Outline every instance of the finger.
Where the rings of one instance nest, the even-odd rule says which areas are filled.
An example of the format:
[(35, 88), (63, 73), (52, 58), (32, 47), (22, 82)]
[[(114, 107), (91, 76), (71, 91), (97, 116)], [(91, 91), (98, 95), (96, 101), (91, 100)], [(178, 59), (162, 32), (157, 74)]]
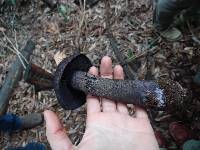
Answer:
[(136, 106), (135, 109), (135, 114), (136, 118), (139, 118), (148, 119), (148, 116), (145, 110), (141, 108)]
[[(102, 78), (107, 78), (112, 79), (113, 77), (112, 61), (110, 57), (106, 56), (104, 56), (101, 61), (100, 70), (100, 74)], [(108, 99), (104, 98), (102, 98), (102, 106), (103, 112), (109, 112), (116, 111), (116, 103)]]
[[(123, 69), (120, 65), (116, 65), (118, 66), (115, 66), (114, 71), (114, 79), (124, 79), (124, 74)], [(117, 108), (118, 112), (125, 114), (129, 114), (128, 111), (127, 105), (122, 103), (117, 103)]]
[[(100, 107), (100, 103), (98, 98), (91, 95), (88, 95), (86, 100), (87, 102), (87, 115), (92, 114), (98, 112), (102, 111), (101, 110)], [(91, 67), (89, 71), (89, 73), (93, 74), (94, 75), (98, 76), (98, 69), (95, 67)]]
[(54, 112), (47, 110), (44, 113), (44, 118), (46, 122), (46, 135), (50, 145), (51, 145), (52, 150), (56, 150), (60, 149), (71, 150), (73, 145), (72, 144), (70, 140), (67, 135), (65, 130), (61, 124), (57, 116)]

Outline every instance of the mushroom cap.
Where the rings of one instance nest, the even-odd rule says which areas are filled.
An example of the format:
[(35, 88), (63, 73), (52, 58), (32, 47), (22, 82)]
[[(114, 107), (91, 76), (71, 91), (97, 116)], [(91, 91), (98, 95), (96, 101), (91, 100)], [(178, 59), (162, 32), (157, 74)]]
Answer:
[(92, 65), (90, 60), (85, 55), (81, 54), (76, 54), (68, 58), (65, 58), (58, 66), (55, 73), (54, 80), (54, 88), (58, 101), (63, 108), (67, 110), (72, 110), (77, 108), (83, 105), (86, 101), (86, 94), (83, 92), (72, 88), (71, 84), (71, 80), (73, 73), (77, 71), (81, 71), (88, 72), (89, 69)]

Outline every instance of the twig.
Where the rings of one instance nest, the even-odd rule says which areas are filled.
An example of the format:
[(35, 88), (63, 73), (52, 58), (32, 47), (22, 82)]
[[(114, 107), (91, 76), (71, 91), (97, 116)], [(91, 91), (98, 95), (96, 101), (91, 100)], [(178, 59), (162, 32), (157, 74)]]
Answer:
[(12, 52), (16, 54), (18, 53), (11, 48), (11, 47), (6, 44), (4, 44), (4, 43), (0, 38), (1, 43), (0, 43), (2, 46), (7, 48)]
[(8, 26), (2, 18), (0, 18), (1, 27), (2, 25), (4, 28), (8, 28), (6, 27)]
[(18, 53), (23, 59), (28, 65), (29, 63), (19, 50), (19, 46), (17, 42), (16, 30), (14, 28), (15, 38), (15, 46)]
[(76, 50), (80, 50), (79, 41), (80, 43), (80, 38), (82, 30), (82, 27), (85, 20), (85, 12), (86, 4), (86, 0), (84, 0), (84, 4), (82, 6), (82, 2), (80, 0), (81, 8), (81, 12), (83, 9), (82, 18), (81, 16), (81, 21), (79, 22), (79, 26), (77, 35), (75, 40), (76, 42), (75, 41), (76, 46), (78, 49)]
[(17, 43), (16, 30), (14, 30), (15, 37), (15, 41), (16, 49), (19, 49), (18, 43)]
[(130, 63), (135, 60), (138, 59), (139, 59), (149, 54), (150, 53), (155, 54), (158, 50), (155, 49), (158, 47), (154, 47), (149, 50), (148, 50), (153, 44), (153, 43), (157, 42), (159, 38), (158, 38), (152, 42), (147, 48), (148, 49), (144, 50), (146, 51), (136, 56), (133, 56), (127, 59), (126, 62)]
[[(16, 53), (21, 62), (24, 68), (26, 68), (25, 62), (27, 65), (28, 63), (28, 61), (26, 59), (18, 49), (18, 46), (16, 38), (16, 30), (15, 33), (15, 43), (16, 45), (13, 44), (13, 43), (8, 37), (5, 33), (5, 32), (2, 31), (3, 34), (7, 41), (11, 44), (12, 48), (7, 45), (5, 46), (9, 48), (8, 49), (15, 53), (15, 55)], [(3, 42), (2, 39), (1, 41)]]
[(24, 68), (26, 68), (26, 66), (23, 61), (21, 57), (20, 57), (18, 53), (9, 46), (5, 44), (4, 45), (2, 40), (0, 41), (2, 42), (1, 45), (5, 47), (6, 47), (12, 52), (17, 55), (21, 62)]

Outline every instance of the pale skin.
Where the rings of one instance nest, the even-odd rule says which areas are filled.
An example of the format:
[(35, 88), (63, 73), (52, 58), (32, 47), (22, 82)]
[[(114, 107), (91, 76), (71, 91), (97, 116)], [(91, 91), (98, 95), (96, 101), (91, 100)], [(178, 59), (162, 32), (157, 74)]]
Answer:
[[(67, 135), (67, 133), (63, 127), (57, 116), (54, 112), (47, 110), (44, 113), (46, 124), (46, 134), (52, 150), (113, 150), (159, 150), (158, 144), (154, 135), (154, 133), (149, 121), (147, 113), (143, 109), (136, 107), (135, 117), (130, 116), (126, 105), (121, 103), (116, 103), (108, 99), (103, 98), (99, 98), (89, 95), (87, 97), (87, 111), (86, 130), (82, 140), (78, 146), (74, 146)], [(90, 68), (89, 73), (105, 78), (124, 79), (124, 75), (122, 67), (119, 65), (115, 66), (113, 70), (112, 66), (112, 62), (110, 57), (106, 56), (101, 60), (100, 71), (100, 75), (98, 70), (95, 66)]]

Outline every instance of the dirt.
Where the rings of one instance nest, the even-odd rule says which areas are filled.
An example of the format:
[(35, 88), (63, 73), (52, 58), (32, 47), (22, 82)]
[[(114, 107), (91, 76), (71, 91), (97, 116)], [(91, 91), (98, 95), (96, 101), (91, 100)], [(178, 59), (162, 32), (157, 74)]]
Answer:
[[(194, 32), (196, 37), (200, 37), (199, 28), (193, 28), (193, 26), (189, 29), (185, 26), (181, 27), (185, 37), (179, 42), (168, 43), (161, 39), (154, 30), (152, 23), (152, 6), (149, 8), (150, 1), (146, 0), (135, 1), (119, 0), (118, 1), (110, 0), (112, 16), (110, 20), (112, 24), (111, 29), (112, 33), (119, 43), (119, 48), (129, 60), (131, 66), (137, 73), (139, 79), (145, 79), (150, 76), (154, 79), (168, 79), (176, 81), (190, 92), (191, 96), (190, 100), (185, 102), (184, 107), (184, 111), (173, 113), (164, 111), (153, 114), (152, 120), (154, 128), (162, 132), (166, 139), (170, 149), (177, 149), (177, 145), (170, 136), (168, 132), (168, 126), (173, 121), (181, 121), (189, 127), (197, 138), (199, 138), (197, 134), (200, 130), (200, 107), (199, 94), (200, 87), (194, 84), (193, 79), (199, 63), (200, 45), (192, 39), (195, 36), (191, 34), (191, 30)], [(17, 6), (0, 6), (0, 44), (0, 87), (2, 85), (11, 63), (15, 57), (15, 54), (9, 50), (8, 46), (11, 46), (3, 33), (4, 32), (13, 43), (18, 43), (19, 50), (23, 48), (27, 40), (31, 37), (36, 44), (36, 47), (30, 61), (51, 72), (55, 72), (56, 64), (53, 58), (56, 51), (64, 51), (67, 56), (71, 55), (75, 52), (80, 49), (81, 53), (86, 54), (90, 59), (94, 65), (99, 66), (99, 61), (104, 55), (108, 55), (112, 57), (114, 64), (118, 64), (112, 51), (106, 35), (105, 12), (105, 4), (101, 2), (93, 8), (84, 11), (75, 5), (72, 0), (62, 0), (67, 7), (67, 11), (64, 16), (60, 14), (57, 8), (49, 8), (46, 4), (41, 1), (32, 0), (30, 3), (24, 0), (23, 3), (17, 2)], [(86, 117), (85, 106), (73, 111), (65, 111), (57, 102), (54, 91), (44, 91), (36, 93), (34, 87), (26, 83), (22, 80), (16, 88), (10, 101), (8, 112), (23, 115), (34, 112), (42, 112), (46, 109), (50, 109), (56, 112), (59, 116), (67, 130), (70, 137), (74, 144), (79, 144), (85, 129), (85, 119)], [(33, 129), (13, 134), (0, 133), (0, 150), (10, 146), (21, 146), (32, 141), (42, 142), (48, 145), (45, 133), (45, 124)]]

